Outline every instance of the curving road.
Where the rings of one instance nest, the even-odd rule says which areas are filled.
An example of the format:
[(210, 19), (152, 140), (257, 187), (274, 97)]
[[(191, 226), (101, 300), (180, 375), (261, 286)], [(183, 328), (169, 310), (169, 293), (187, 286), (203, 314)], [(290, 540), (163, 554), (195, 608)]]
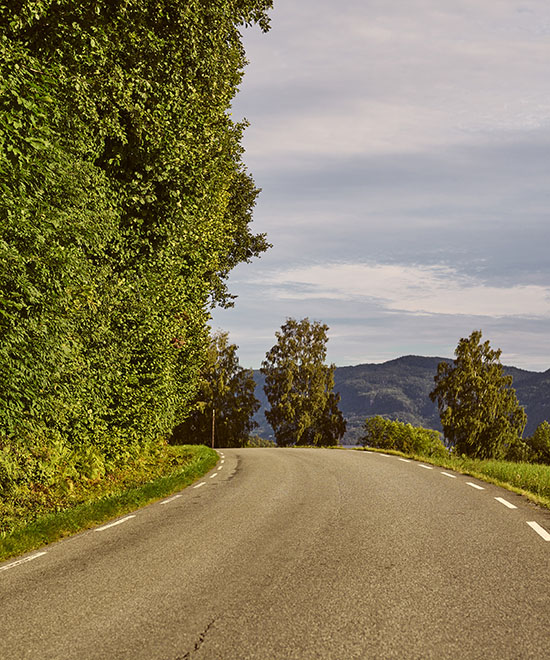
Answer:
[(511, 493), (466, 477), (375, 453), (335, 450), (285, 449), (227, 449), (216, 468), (193, 487), (106, 526), (85, 532), (21, 559), (0, 563), (0, 658), (145, 660), (256, 659), (266, 660), (380, 658), (495, 659), (548, 658), (550, 651), (550, 542), (544, 539), (550, 528), (550, 513)]

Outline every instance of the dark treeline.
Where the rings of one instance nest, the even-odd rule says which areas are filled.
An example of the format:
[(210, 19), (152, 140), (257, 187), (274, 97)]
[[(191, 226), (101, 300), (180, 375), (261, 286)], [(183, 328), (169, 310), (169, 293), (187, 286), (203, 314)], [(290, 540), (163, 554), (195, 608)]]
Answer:
[(208, 305), (231, 303), (224, 282), (228, 272), (238, 263), (258, 255), (268, 247), (264, 236), (250, 232), (251, 211), (258, 192), (241, 162), (243, 125), (232, 122), (228, 109), (242, 76), (245, 59), (239, 28), (255, 23), (266, 31), (271, 0), (13, 0), (0, 6), (0, 486), (4, 495), (26, 484), (47, 484), (54, 480), (96, 476), (156, 446), (187, 414), (208, 345)]
[[(288, 319), (276, 334), (276, 343), (267, 353), (261, 367), (266, 377), (264, 390), (271, 407), (267, 413), (277, 446), (328, 446), (337, 445), (345, 433), (346, 425), (338, 405), (340, 396), (334, 390), (333, 374), (335, 366), (325, 364), (328, 326), (317, 321)], [(201, 383), (191, 414), (175, 428), (170, 441), (174, 444), (196, 443), (227, 447), (249, 446), (272, 446), (274, 441), (251, 434), (258, 425), (253, 416), (261, 405), (255, 395), (255, 383), (252, 369), (241, 368), (237, 355), (238, 346), (229, 342), (227, 333), (220, 332), (211, 338), (208, 360), (202, 370)]]

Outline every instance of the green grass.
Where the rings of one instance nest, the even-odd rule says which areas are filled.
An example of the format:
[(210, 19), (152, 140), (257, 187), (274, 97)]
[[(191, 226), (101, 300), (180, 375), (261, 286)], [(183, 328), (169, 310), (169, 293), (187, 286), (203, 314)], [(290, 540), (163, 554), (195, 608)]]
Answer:
[(368, 451), (376, 451), (411, 458), (422, 462), (447, 468), (502, 487), (525, 496), (535, 503), (550, 509), (550, 465), (545, 465), (493, 460), (483, 460), (460, 457), (428, 457), (416, 454), (408, 454), (390, 449), (386, 450), (367, 448)]
[(32, 507), (30, 503), (19, 503), (18, 509), (20, 513), (16, 521), (13, 516), (13, 508), (4, 503), (0, 513), (0, 522), (3, 526), (0, 535), (0, 561), (36, 549), (65, 537), (90, 528), (158, 500), (186, 487), (202, 476), (216, 464), (219, 455), (211, 449), (203, 446), (169, 446), (155, 462), (144, 461), (110, 476), (106, 479), (72, 495), (73, 503), (66, 502), (64, 507), (59, 510), (59, 504), (49, 503), (49, 512), (48, 506)]

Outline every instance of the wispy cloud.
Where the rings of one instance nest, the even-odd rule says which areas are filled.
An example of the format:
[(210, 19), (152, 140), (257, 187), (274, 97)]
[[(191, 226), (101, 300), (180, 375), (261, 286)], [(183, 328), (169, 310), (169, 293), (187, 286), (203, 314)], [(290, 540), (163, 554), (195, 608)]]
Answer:
[(497, 287), (480, 282), (476, 278), (466, 276), (447, 266), (397, 265), (375, 264), (328, 264), (297, 268), (292, 268), (274, 274), (264, 281), (272, 285), (272, 295), (281, 299), (298, 299), (371, 300), (376, 301), (386, 309), (417, 314), (434, 314), (503, 317), (535, 317), (550, 318), (550, 288), (536, 285), (518, 285)]
[(230, 331), (245, 364), (257, 366), (272, 342), (273, 334), (287, 316), (317, 318), (331, 327), (330, 358), (340, 365), (385, 359), (409, 353), (451, 356), (458, 339), (478, 327), (515, 365), (545, 370), (550, 364), (550, 261), (547, 254), (550, 241), (550, 76), (550, 2), (544, 0), (348, 0), (276, 0), (271, 31), (266, 35), (247, 30), (245, 43), (250, 63), (233, 110), (236, 117), (246, 116), (251, 124), (245, 135), (245, 160), (262, 191), (255, 212), (255, 231), (265, 231), (275, 247), (260, 260), (236, 270), (228, 284), (239, 297), (233, 310), (215, 312), (215, 324)]

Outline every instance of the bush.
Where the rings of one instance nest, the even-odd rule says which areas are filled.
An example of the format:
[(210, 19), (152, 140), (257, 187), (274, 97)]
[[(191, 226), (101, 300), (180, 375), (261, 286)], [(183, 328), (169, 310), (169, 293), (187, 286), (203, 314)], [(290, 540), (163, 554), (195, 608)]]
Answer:
[(251, 435), (248, 439), (246, 446), (251, 448), (260, 447), (276, 447), (276, 443), (268, 439), (265, 439), (257, 435)]
[(359, 442), (364, 446), (383, 449), (390, 449), (407, 453), (428, 456), (447, 456), (448, 452), (437, 431), (413, 426), (412, 425), (386, 419), (381, 416), (376, 416), (365, 419), (364, 433)]

